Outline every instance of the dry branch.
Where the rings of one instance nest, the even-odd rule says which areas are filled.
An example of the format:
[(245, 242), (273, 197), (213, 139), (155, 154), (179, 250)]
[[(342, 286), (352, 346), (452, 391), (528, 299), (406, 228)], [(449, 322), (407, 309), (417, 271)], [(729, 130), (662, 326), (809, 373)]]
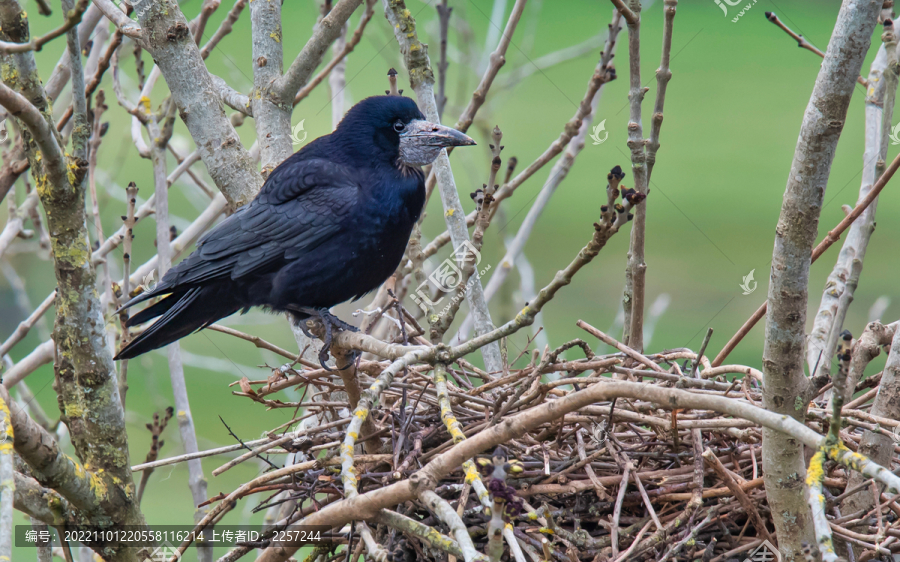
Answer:
[[(588, 93), (591, 98), (585, 97), (572, 120), (566, 126), (564, 133), (568, 134), (572, 125), (580, 123), (577, 135), (567, 144), (565, 152), (552, 167), (547, 179), (512, 241), (507, 244), (506, 254), (500, 261), (500, 266), (491, 276), (485, 289), (485, 299), (489, 302), (498, 291), (508, 275), (517, 259), (521, 255), (537, 221), (558, 187), (567, 176), (577, 157), (583, 148), (601, 97), (603, 84), (616, 78), (615, 70), (612, 64), (616, 46), (616, 40), (621, 27), (618, 12), (614, 12), (609, 28), (608, 36), (594, 76), (599, 76), (600, 83), (595, 86), (594, 77), (589, 84)], [(469, 315), (459, 330), (458, 339), (462, 340), (468, 337), (471, 327), (472, 319)]]
[[(877, 204), (876, 198), (850, 227), (838, 256), (836, 265), (828, 277), (819, 307), (809, 339), (807, 353), (807, 363), (811, 373), (817, 361), (821, 366), (819, 373), (829, 375), (831, 363), (846, 312), (857, 286), (869, 240), (875, 228), (875, 216)], [(888, 19), (882, 37), (884, 44), (879, 50), (870, 68), (869, 79), (874, 86), (867, 91), (865, 110), (866, 129), (863, 159), (862, 184), (859, 191), (859, 202), (864, 200), (878, 177), (883, 173), (887, 152), (887, 135), (891, 126), (897, 87), (897, 42), (893, 26)], [(823, 361), (819, 361), (819, 354), (824, 350), (822, 357)]]
[[(817, 259), (840, 238), (841, 234), (848, 229), (861, 214), (874, 202), (900, 166), (900, 155), (898, 155), (881, 175), (866, 197), (856, 205), (839, 224), (834, 227), (813, 250), (811, 256), (811, 264)], [(750, 331), (766, 314), (769, 300), (766, 300), (727, 343), (712, 362), (713, 367), (721, 365), (724, 360)]]
[[(813, 53), (824, 59), (825, 55), (822, 51), (807, 41), (803, 36), (796, 33), (780, 20), (774, 12), (765, 12), (766, 19), (776, 25), (797, 42), (798, 47), (808, 50)], [(868, 81), (861, 76), (858, 76), (856, 81), (864, 87), (868, 88)]]
[[(47, 213), (57, 284), (57, 318), (54, 331), (56, 387), (63, 419), (70, 430), (75, 450), (94, 473), (82, 476), (97, 480), (117, 492), (98, 495), (99, 487), (94, 483), (89, 488), (90, 498), (80, 497), (83, 505), (103, 505), (97, 523), (115, 522), (142, 525), (144, 519), (124, 491), (133, 485), (129, 466), (123, 408), (119, 399), (114, 366), (107, 342), (87, 231), (83, 181), (88, 163), (84, 160), (89, 132), (83, 89), (83, 76), (72, 82), (77, 85), (74, 102), (73, 155), (63, 153), (49, 114), (50, 103), (37, 78), (33, 52), (13, 54), (15, 73), (4, 73), (5, 84), (0, 87), (0, 103), (21, 121), (27, 131), (23, 136), (37, 192)], [(16, 7), (2, 9), (3, 40), (27, 41), (27, 16)], [(81, 72), (80, 49), (73, 29), (69, 39), (70, 48), (79, 49), (77, 60), (71, 60), (73, 72)], [(17, 437), (17, 448), (35, 446), (33, 433)], [(39, 455), (26, 462), (45, 462), (47, 457)], [(63, 474), (69, 475), (75, 468), (64, 462), (69, 468)], [(56, 480), (57, 490), (67, 484)], [(58, 465), (59, 459), (50, 458)]]
[[(857, 3), (847, 0), (843, 4), (802, 123), (777, 228), (768, 297), (772, 309), (767, 317), (765, 346), (763, 356), (764, 389), (763, 402), (768, 409), (800, 420), (809, 400), (807, 392), (810, 383), (804, 372), (805, 323), (808, 294), (809, 272), (822, 202), (834, 155), (854, 88), (881, 6), (879, 1)], [(804, 453), (797, 440), (774, 431), (763, 430), (763, 451), (767, 497), (774, 515), (775, 528), (782, 554), (790, 559), (800, 556), (803, 542), (811, 543), (814, 534), (805, 497), (804, 482), (795, 476), (805, 472)]]
[(172, 0), (151, 3), (137, 13), (147, 38), (145, 48), (153, 57), (168, 85), (180, 116), (187, 126), (210, 175), (233, 209), (250, 201), (262, 187), (262, 180), (251, 158), (222, 108), (217, 91), (190, 32), (188, 24), (177, 3)]
[(13, 507), (16, 490), (14, 476), (14, 432), (9, 405), (6, 400), (8, 395), (0, 394), (0, 560), (11, 560), (13, 543)]
[[(392, 26), (407, 68), (411, 85), (427, 119), (435, 123), (440, 123), (434, 92), (434, 77), (427, 51), (427, 46), (420, 42), (416, 32), (416, 22), (402, 0), (383, 0), (386, 17)], [(446, 150), (442, 150), (432, 167), (437, 180), (444, 211), (444, 217), (454, 248), (459, 249), (469, 242), (466, 220), (460, 201), (455, 181), (450, 166)], [(475, 319), (475, 334), (482, 335), (489, 332), (494, 328), (484, 295), (481, 279), (474, 280), (465, 295)], [(489, 341), (489, 345), (479, 346), (488, 372), (498, 372), (502, 369), (499, 346)], [(522, 7), (517, 7), (520, 16)]]

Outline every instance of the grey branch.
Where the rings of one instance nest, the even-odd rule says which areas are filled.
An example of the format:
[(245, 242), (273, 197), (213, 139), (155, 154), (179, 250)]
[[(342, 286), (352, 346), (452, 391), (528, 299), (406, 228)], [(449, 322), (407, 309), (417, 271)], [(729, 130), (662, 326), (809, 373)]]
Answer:
[(262, 186), (262, 180), (250, 155), (242, 145), (240, 139), (222, 107), (218, 92), (189, 30), (188, 24), (177, 3), (172, 0), (151, 3), (137, 14), (147, 35), (146, 48), (160, 69), (171, 92), (181, 118), (185, 123), (213, 180), (233, 209), (251, 201)]
[(0, 560), (12, 560), (13, 534), (13, 510), (16, 487), (14, 477), (14, 434), (9, 403), (7, 402), (8, 394), (4, 396), (0, 395)]
[(471, 538), (465, 525), (460, 517), (448, 502), (430, 490), (424, 490), (420, 495), (421, 499), (425, 504), (440, 520), (446, 524), (455, 538), (463, 555), (464, 562), (474, 562), (479, 559), (484, 560), (484, 556), (479, 553), (475, 548)]
[(656, 71), (657, 83), (657, 92), (651, 122), (651, 128), (649, 140), (647, 144), (647, 177), (649, 182), (656, 159), (656, 154), (660, 146), (659, 138), (661, 126), (664, 118), (663, 113), (667, 86), (672, 77), (672, 73), (669, 66), (670, 62), (674, 18), (677, 6), (677, 0), (664, 0), (664, 23), (663, 42), (660, 66)]
[[(820, 57), (824, 58), (825, 54), (819, 49), (807, 41), (803, 36), (796, 33), (780, 20), (774, 12), (766, 12), (765, 15), (767, 20), (771, 22), (780, 28), (792, 38), (797, 41), (798, 47), (808, 50)], [(860, 76), (857, 76), (857, 82), (868, 89), (868, 81)], [(886, 2), (884, 5), (888, 5)]]
[[(819, 363), (819, 374), (828, 375), (838, 336), (842, 328), (842, 320), (855, 291), (860, 276), (850, 274), (856, 263), (861, 271), (870, 237), (875, 229), (876, 198), (850, 227), (833, 269), (826, 282), (821, 300), (808, 341), (807, 360), (810, 374)], [(874, 86), (867, 91), (865, 110), (865, 145), (861, 185), (858, 202), (863, 200), (870, 192), (874, 183), (883, 171), (888, 148), (887, 133), (891, 126), (898, 80), (897, 71), (897, 44), (893, 26), (885, 26), (883, 37), (885, 43), (879, 50), (870, 68), (869, 81)]]
[[(36, 208), (38, 201), (37, 191), (32, 191), (17, 209), (12, 204), (14, 198), (10, 196), (10, 212), (8, 216), (7, 223), (0, 233), (0, 259), (10, 246), (24, 231), (25, 222), (31, 215), (32, 210)], [(0, 357), (4, 354), (0, 352)]]
[(295, 59), (285, 74), (273, 84), (272, 90), (282, 102), (290, 104), (300, 89), (306, 83), (321, 61), (329, 46), (339, 37), (344, 26), (357, 7), (361, 4), (363, 0), (340, 0), (319, 23), (310, 39)]
[(489, 58), (489, 64), (468, 105), (458, 120), (454, 128), (464, 132), (468, 130), (474, 120), (475, 115), (486, 100), (488, 93), (499, 71), (506, 62), (506, 52), (524, 10), (526, 0), (517, 0), (515, 4), (495, 50), (491, 54)]
[[(615, 78), (615, 72), (610, 63), (615, 53), (616, 39), (621, 28), (619, 11), (614, 11), (606, 43), (600, 61), (596, 67), (594, 76), (589, 84), (588, 95), (580, 105), (572, 122), (580, 122), (578, 133), (568, 144), (564, 153), (552, 167), (548, 177), (513, 239), (508, 246), (499, 267), (493, 273), (485, 289), (485, 299), (489, 302), (498, 291), (524, 249), (536, 223), (550, 199), (567, 175), (585, 144), (602, 94), (602, 85)], [(470, 331), (471, 315), (459, 329), (458, 340), (464, 340)]]
[[(349, 53), (352, 52), (362, 38), (363, 33), (374, 14), (374, 6), (378, 0), (366, 0), (366, 8), (358, 26), (350, 39), (344, 42), (340, 51), (335, 53), (333, 57), (312, 80), (310, 80), (299, 90), (292, 103), (296, 105), (311, 93), (311, 91), (323, 81), (326, 77), (330, 77), (332, 70), (343, 62)], [(339, 44), (336, 40), (335, 45)]]
[[(171, 266), (171, 234), (169, 224), (168, 191), (166, 160), (166, 148), (158, 142), (153, 142), (151, 148), (151, 156), (153, 164), (156, 210), (155, 214), (158, 268), (158, 273), (160, 280)], [(167, 346), (167, 356), (179, 430), (185, 454), (197, 453), (199, 449), (188, 397), (179, 341)], [(200, 459), (187, 460), (189, 483), (193, 505), (198, 506), (207, 500), (207, 486)], [(199, 562), (210, 562), (212, 558), (212, 547), (208, 545), (198, 548), (198, 558)], [(151, 138), (159, 139), (163, 137), (156, 122), (152, 121), (147, 125)], [(208, 509), (198, 508), (194, 510), (195, 523), (202, 519)]]
[(20, 360), (10, 369), (4, 373), (3, 380), (3, 386), (8, 389), (13, 387), (41, 366), (50, 363), (54, 360), (55, 352), (55, 345), (54, 340), (50, 339), (45, 341), (36, 347), (25, 357)]
[(239, 112), (252, 118), (253, 114), (249, 96), (240, 93), (229, 86), (223, 78), (211, 74), (212, 82), (218, 94), (226, 105)]
[(16, 509), (37, 520), (49, 525), (58, 526), (67, 523), (69, 513), (69, 503), (57, 493), (43, 486), (33, 478), (17, 472), (14, 474), (15, 490), (15, 501), (14, 505)]
[[(66, 51), (61, 56), (53, 72), (45, 85), (45, 91), (50, 99), (54, 100), (58, 97), (66, 83), (70, 78), (70, 63), (68, 55), (68, 51)], [(97, 5), (92, 3), (82, 16), (82, 20), (78, 27), (79, 40), (82, 49), (86, 46), (99, 22), (103, 15)]]
[(97, 6), (102, 13), (125, 35), (139, 42), (143, 39), (143, 31), (140, 25), (132, 20), (110, 0), (92, 0), (92, 3)]
[(0, 41), (0, 53), (6, 54), (27, 52), (28, 51), (40, 51), (45, 44), (75, 28), (81, 21), (83, 15), (89, 4), (88, 0), (79, 0), (78, 5), (74, 6), (70, 4), (63, 6), (66, 11), (66, 18), (64, 24), (43, 36), (33, 37), (28, 41), (24, 43), (16, 43)]
[[(411, 85), (416, 94), (419, 104), (429, 121), (440, 123), (434, 92), (434, 78), (426, 46), (420, 42), (416, 33), (415, 21), (402, 0), (383, 0), (385, 14), (393, 29), (406, 63)], [(469, 241), (467, 225), (446, 150), (442, 150), (433, 166), (444, 210), (444, 217), (454, 248), (459, 248)], [(482, 281), (478, 278), (473, 281), (465, 295), (475, 319), (475, 334), (484, 335), (494, 329), (483, 291)], [(481, 350), (487, 372), (499, 372), (502, 368), (499, 345), (489, 341)]]
[[(802, 123), (777, 227), (768, 296), (769, 307), (763, 360), (764, 382), (763, 401), (768, 410), (801, 420), (808, 401), (806, 392), (809, 382), (804, 373), (805, 347), (805, 323), (808, 294), (809, 270), (824, 193), (838, 140), (842, 130), (851, 96), (881, 8), (881, 1), (844, 0), (842, 7)], [(781, 554), (789, 559), (801, 557), (802, 542), (812, 543), (814, 535), (802, 480), (790, 476), (806, 472), (803, 451), (796, 439), (765, 428), (763, 432), (763, 458), (767, 496), (771, 507)]]
[[(86, 471), (84, 467), (68, 456), (60, 449), (54, 437), (27, 416), (26, 412), (13, 405), (8, 407), (13, 430), (15, 451), (33, 469), (40, 485), (54, 489), (88, 516), (96, 517), (99, 524), (110, 521), (103, 513), (100, 499), (92, 488), (92, 474)], [(6, 404), (12, 404), (7, 390), (0, 384), (0, 401)]]
[(251, 104), (259, 145), (263, 176), (265, 177), (292, 153), (290, 134), (290, 103), (285, 103), (284, 98), (273, 87), (282, 76), (283, 62), (281, 15), (281, 4), (277, 2), (250, 2), (252, 32), (253, 90), (250, 96)]
[[(628, 25), (629, 65), (629, 80), (630, 84), (628, 97), (630, 110), (627, 145), (631, 152), (633, 188), (639, 192), (645, 194), (648, 190), (648, 175), (646, 165), (647, 157), (643, 135), (642, 114), (642, 102), (647, 89), (641, 84), (640, 53), (640, 0), (630, 0), (632, 13), (622, 13)], [(646, 263), (644, 253), (644, 244), (646, 224), (646, 202), (642, 209), (636, 210), (627, 260), (623, 304), (625, 314), (623, 338), (626, 344), (639, 351), (643, 351), (643, 316)], [(614, 4), (621, 10), (626, 9), (620, 0), (614, 0)]]
[[(896, 330), (896, 324), (883, 326), (877, 323), (869, 333), (875, 337), (869, 341), (872, 345), (860, 345), (857, 350), (861, 358), (870, 357), (879, 350), (882, 345), (890, 341), (890, 351), (870, 414), (893, 420), (900, 418), (900, 330)], [(889, 466), (894, 442), (891, 437), (869, 430), (864, 430), (858, 453), (866, 455), (874, 462), (882, 466)], [(846, 498), (841, 505), (841, 509), (870, 510), (874, 503), (874, 499), (867, 489)], [(848, 481), (847, 487), (848, 491), (866, 480), (861, 475), (854, 473)], [(853, 358), (856, 362), (856, 352)]]

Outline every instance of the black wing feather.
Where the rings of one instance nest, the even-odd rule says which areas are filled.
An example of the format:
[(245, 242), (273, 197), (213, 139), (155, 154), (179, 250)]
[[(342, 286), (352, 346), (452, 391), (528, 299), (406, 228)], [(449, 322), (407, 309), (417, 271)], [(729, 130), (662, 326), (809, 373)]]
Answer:
[(308, 253), (347, 227), (347, 218), (358, 201), (361, 187), (351, 171), (341, 165), (325, 160), (302, 160), (296, 155), (274, 170), (256, 199), (230, 216), (200, 240), (196, 251), (169, 271), (154, 289), (130, 301), (126, 306), (157, 296), (171, 293), (181, 287), (192, 286), (227, 277), (238, 279), (252, 274), (281, 260), (294, 260)]

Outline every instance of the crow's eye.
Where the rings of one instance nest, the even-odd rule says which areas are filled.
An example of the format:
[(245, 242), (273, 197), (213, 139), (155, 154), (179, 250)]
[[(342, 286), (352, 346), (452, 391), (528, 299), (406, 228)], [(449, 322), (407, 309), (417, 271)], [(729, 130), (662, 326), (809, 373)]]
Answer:
[(403, 131), (405, 127), (405, 125), (401, 120), (400, 122), (399, 120), (394, 123), (393, 127), (395, 131), (399, 133)]

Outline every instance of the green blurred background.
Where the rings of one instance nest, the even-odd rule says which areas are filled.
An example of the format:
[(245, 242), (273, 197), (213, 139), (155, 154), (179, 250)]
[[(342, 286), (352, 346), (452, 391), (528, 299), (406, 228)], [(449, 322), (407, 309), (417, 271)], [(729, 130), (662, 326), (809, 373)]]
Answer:
[[(661, 144), (648, 202), (647, 257), (647, 306), (665, 292), (672, 302), (659, 320), (647, 349), (699, 346), (707, 326), (716, 330), (709, 348), (714, 355), (765, 298), (775, 226), (800, 124), (821, 61), (763, 18), (768, 9), (824, 51), (840, 6), (838, 1), (759, 0), (736, 24), (737, 6), (726, 17), (713, 0), (683, 0), (678, 7)], [(451, 159), (465, 209), (472, 207), (468, 194), (488, 179), (488, 132), (496, 123), (503, 131), (504, 157), (517, 156), (522, 169), (552, 143), (575, 112), (601, 48), (539, 71), (534, 64), (541, 56), (605, 35), (612, 10), (607, 2), (574, 0), (567, 2), (531, 2), (507, 52), (507, 61), (471, 133), (480, 148), (456, 151)], [(628, 113), (627, 33), (623, 31), (616, 59), (620, 78), (605, 86), (594, 123), (605, 119), (609, 137), (601, 146), (588, 143), (538, 223), (526, 249), (539, 288), (571, 260), (589, 238), (605, 197), (605, 173), (619, 163), (631, 176), (626, 140)], [(291, 410), (266, 411), (263, 406), (231, 395), (229, 385), (240, 377), (265, 378), (269, 371), (259, 365), (281, 365), (279, 358), (221, 333), (203, 332), (182, 341), (192, 408), (201, 449), (233, 443), (219, 415), (244, 439), (251, 439), (291, 418)], [(574, 325), (580, 318), (604, 330), (613, 324), (621, 302), (628, 237), (627, 228), (546, 308), (543, 317), (551, 346), (586, 335)], [(108, 72), (101, 87), (107, 91), (109, 131), (100, 149), (100, 202), (107, 236), (119, 226), (125, 210), (123, 186), (137, 181), (142, 201), (152, 193), (151, 163), (138, 156), (130, 139), (130, 118), (114, 101)], [(509, 0), (504, 16), (491, 22), (492, 0), (453, 1), (446, 122), (454, 122), (477, 84), (490, 30), (503, 27), (513, 3)], [(900, 249), (896, 221), (900, 199), (889, 186), (878, 207), (879, 225), (871, 241), (861, 282), (845, 326), (858, 336), (867, 321), (870, 307), (882, 295), (898, 302), (896, 257)], [(129, 369), (128, 420), (132, 463), (143, 461), (151, 436), (143, 425), (172, 402), (165, 354), (157, 352), (132, 361)], [(348, 102), (384, 92), (388, 67), (400, 69), (401, 87), (409, 88), (393, 36), (379, 5), (362, 41), (347, 60)], [(857, 86), (833, 167), (820, 223), (822, 234), (842, 219), (841, 205), (856, 203), (862, 165), (864, 88)], [(153, 475), (142, 505), (149, 523), (188, 524), (193, 519), (185, 465), (160, 469)], [(211, 71), (245, 94), (251, 87), (250, 19), (247, 9), (232, 31), (206, 61)], [(551, 169), (547, 165), (504, 203), (507, 223), (497, 220), (486, 237), (485, 263), (496, 264), (501, 256), (501, 235), (513, 235)], [(650, 88), (644, 104), (645, 134), (655, 93), (662, 32), (662, 1), (655, 1), (642, 16), (642, 81)], [(55, 287), (51, 264), (22, 244), (9, 258), (34, 306)], [(302, 48), (319, 13), (315, 1), (288, 0), (284, 6), (284, 48), (288, 61)], [(295, 108), (292, 124), (303, 120), (310, 139), (331, 132), (331, 107), (326, 83)], [(284, 317), (254, 312), (224, 322), (290, 349), (296, 348)], [(250, 461), (214, 479), (208, 473), (226, 461), (225, 456), (204, 460), (210, 495), (229, 492), (264, 469)], [(170, 192), (173, 223), (183, 229), (205, 203), (196, 187), (180, 181)], [(5, 339), (25, 316), (21, 300), (6, 277), (0, 277), (0, 339)], [(435, 3), (407, 0), (435, 65), (439, 44)], [(57, 412), (50, 365), (26, 379), (42, 407), (54, 416)], [(759, 367), (764, 330), (759, 325), (728, 360)], [(839, 248), (833, 247), (811, 270), (811, 306), (813, 314)], [(154, 254), (152, 219), (137, 227), (134, 256), (139, 265)], [(36, 55), (45, 80), (59, 57), (65, 41), (57, 39)], [(59, 24), (59, 7), (50, 19), (38, 15), (34, 1), (27, 1), (33, 31), (40, 34)], [(424, 235), (430, 239), (445, 229), (436, 197), (429, 206)], [(10, 353), (16, 362), (42, 340), (38, 327)], [(183, 452), (174, 422), (166, 432), (163, 458)], [(127, 90), (134, 99), (134, 64), (129, 54), (121, 61)], [(225, 520), (228, 524), (245, 521), (254, 503), (244, 501)], [(753, 269), (759, 288), (745, 297), (738, 284)], [(187, 152), (194, 145), (180, 122), (173, 142)], [(209, 38), (232, 5), (225, 1), (205, 30)], [(251, 120), (238, 129), (246, 147), (255, 141)], [(500, 88), (516, 69), (530, 74), (512, 88)], [(187, 0), (182, 6), (189, 19), (198, 13), (200, 0)], [(497, 323), (507, 318), (513, 307), (494, 303)], [(865, 76), (879, 42), (880, 26), (862, 72)], [(161, 80), (152, 97), (155, 106), (167, 95)], [(524, 347), (524, 337), (510, 341), (511, 357)], [(900, 310), (893, 303), (882, 317), (893, 321)], [(16, 550), (15, 559), (33, 560), (33, 552)], [(120, 272), (121, 249), (109, 256)], [(282, 400), (297, 400), (297, 392), (284, 392)], [(344, 317), (358, 306), (341, 307)], [(360, 11), (352, 19), (351, 32), (358, 23)], [(506, 282), (518, 287), (515, 273)], [(146, 72), (153, 65), (145, 53)]]

